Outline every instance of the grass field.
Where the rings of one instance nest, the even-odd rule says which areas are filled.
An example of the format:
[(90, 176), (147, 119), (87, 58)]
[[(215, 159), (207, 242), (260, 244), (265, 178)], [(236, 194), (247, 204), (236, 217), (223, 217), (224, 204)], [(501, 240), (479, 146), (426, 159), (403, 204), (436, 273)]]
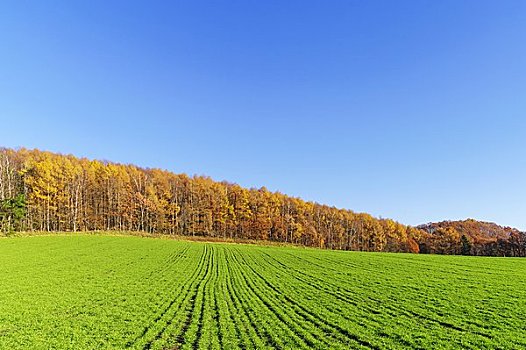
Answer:
[(77, 236), (52, 236), (0, 239), (0, 349), (7, 349), (178, 349), (320, 348), (326, 349), (487, 348), (515, 349), (526, 348), (526, 259), (343, 252), (298, 248), (192, 242), (149, 238), (81, 235)]

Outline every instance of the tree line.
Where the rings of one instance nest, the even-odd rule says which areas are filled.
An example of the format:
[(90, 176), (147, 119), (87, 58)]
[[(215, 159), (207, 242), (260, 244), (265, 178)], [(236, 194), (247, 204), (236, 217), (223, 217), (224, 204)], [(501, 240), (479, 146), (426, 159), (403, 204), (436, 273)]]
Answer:
[(88, 159), (36, 150), (2, 148), (0, 152), (0, 228), (3, 232), (18, 231), (91, 231), (100, 230), (137, 231), (161, 234), (278, 241), (330, 249), (397, 252), (423, 252), (454, 254), (463, 252), (458, 250), (462, 245), (461, 238), (447, 237), (445, 245), (437, 241), (432, 233), (388, 219), (379, 219), (368, 214), (332, 207), (269, 191), (265, 187), (248, 189), (225, 181), (217, 182), (205, 176), (189, 176), (158, 169), (146, 169), (135, 166)]

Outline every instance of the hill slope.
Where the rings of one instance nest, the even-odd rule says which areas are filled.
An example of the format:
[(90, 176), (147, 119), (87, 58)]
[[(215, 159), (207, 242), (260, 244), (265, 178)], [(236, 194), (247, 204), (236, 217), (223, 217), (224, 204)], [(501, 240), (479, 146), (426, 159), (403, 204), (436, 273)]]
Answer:
[[(494, 223), (478, 221), (471, 219), (458, 221), (444, 221), (436, 223), (430, 223), (418, 226), (418, 228), (426, 232), (425, 239), (423, 239), (420, 245), (422, 252), (433, 252), (442, 253), (453, 250), (455, 254), (476, 255), (509, 256), (526, 256), (526, 234), (514, 228), (500, 226)], [(449, 246), (451, 241), (456, 242), (454, 247)]]

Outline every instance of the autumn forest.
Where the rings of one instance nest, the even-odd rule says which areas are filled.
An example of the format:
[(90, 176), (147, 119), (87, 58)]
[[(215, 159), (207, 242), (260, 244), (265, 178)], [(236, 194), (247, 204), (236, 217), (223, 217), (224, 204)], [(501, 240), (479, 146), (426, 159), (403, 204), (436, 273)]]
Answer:
[(88, 159), (36, 150), (18, 149), (0, 149), (0, 229), (6, 235), (18, 231), (94, 231), (98, 230), (131, 231), (182, 236), (199, 236), (238, 240), (265, 240), (331, 249), (369, 251), (509, 256), (526, 256), (526, 234), (513, 229), (471, 220), (463, 222), (447, 222), (416, 227), (407, 226), (390, 219), (376, 218), (368, 214), (332, 207), (269, 191), (265, 188), (249, 189), (227, 182), (218, 182), (204, 176), (189, 176), (156, 169), (146, 169), (135, 166)]

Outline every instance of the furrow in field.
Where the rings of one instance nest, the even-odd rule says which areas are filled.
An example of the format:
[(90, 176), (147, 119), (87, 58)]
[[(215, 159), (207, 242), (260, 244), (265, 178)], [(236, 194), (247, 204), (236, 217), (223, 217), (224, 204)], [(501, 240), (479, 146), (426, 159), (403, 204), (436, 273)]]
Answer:
[[(421, 320), (437, 324), (453, 331), (461, 332), (465, 332), (465, 329), (446, 321), (440, 319), (439, 315), (428, 315), (422, 314), (420, 308), (420, 312), (414, 311), (410, 302), (415, 300), (413, 295), (397, 295), (398, 304), (395, 308), (390, 303), (386, 302), (382, 303), (382, 301), (371, 297), (371, 291), (364, 287), (364, 295), (368, 295), (367, 299), (381, 304), (381, 311), (395, 317), (405, 315), (410, 319), (416, 317)], [(335, 283), (327, 281), (324, 277), (309, 275), (310, 277), (319, 279), (324, 283), (321, 285), (332, 285), (335, 287), (348, 293), (353, 293), (344, 287), (349, 282), (342, 279), (342, 283)], [(409, 301), (405, 307), (400, 307), (403, 301)], [(302, 262), (307, 261), (305, 258), (295, 257)], [(345, 294), (338, 292), (339, 296), (345, 299)], [(488, 337), (485, 333), (478, 332), (481, 336)], [(370, 311), (374, 314), (379, 311), (372, 309)], [(334, 280), (339, 280), (339, 278), (334, 278)], [(368, 300), (361, 299), (366, 302)]]
[[(275, 270), (280, 271), (283, 276), (288, 276), (292, 277), (301, 283), (302, 287), (309, 288), (313, 291), (322, 291), (325, 293), (329, 294), (336, 299), (346, 304), (350, 304), (360, 308), (364, 307), (368, 308), (368, 306), (360, 305), (358, 302), (359, 299), (353, 299), (347, 294), (342, 293), (341, 290), (342, 290), (357, 297), (357, 293), (361, 291), (351, 290), (346, 290), (339, 285), (318, 276), (302, 271), (298, 271), (295, 265), (287, 265), (279, 261), (271, 255), (265, 253), (261, 253), (268, 257), (268, 260), (260, 262), (259, 264), (267, 264), (275, 268)], [(373, 309), (370, 310), (374, 313)]]
[[(88, 298), (84, 299), (83, 303), (67, 303), (67, 320), (74, 326), (75, 319), (85, 318), (105, 310), (116, 309), (127, 307), (130, 314), (135, 313), (135, 317), (130, 321), (137, 325), (148, 323), (157, 316), (158, 310), (157, 305), (163, 305), (154, 299), (138, 299), (139, 295), (144, 297), (157, 294), (162, 286), (157, 279), (146, 287), (141, 277), (156, 270), (157, 265), (147, 264), (155, 260), (142, 260), (144, 256), (131, 255), (129, 259), (123, 258), (115, 258), (112, 253), (111, 260), (101, 260), (107, 258), (104, 254), (113, 250), (121, 251), (124, 258), (129, 251), (135, 254), (133, 245), (124, 247), (120, 244), (112, 246), (107, 244), (100, 253), (100, 257), (97, 261), (97, 269), (91, 271), (82, 265), (83, 274), (71, 274), (67, 277), (78, 279), (81, 275), (86, 282), (83, 285), (86, 290), (92, 290)], [(136, 331), (141, 329), (137, 327), (123, 332), (124, 344), (133, 345), (142, 335)], [(165, 256), (176, 256), (181, 250), (179, 246), (174, 252)], [(105, 280), (109, 289), (100, 282)], [(116, 321), (121, 321), (113, 314)], [(175, 263), (174, 258), (169, 261)], [(63, 299), (69, 296), (64, 294)], [(161, 257), (164, 251), (160, 251)]]
[(187, 245), (181, 250), (176, 251), (168, 256), (160, 268), (152, 269), (149, 275), (144, 278), (147, 280), (156, 280), (156, 278), (165, 276), (166, 272), (170, 272), (177, 263), (187, 255), (190, 245)]
[[(221, 277), (220, 266), (221, 262), (220, 249), (215, 249), (215, 258), (216, 262), (213, 267), (214, 275), (213, 274), (214, 283), (210, 284), (209, 293), (210, 297), (209, 298), (212, 302), (212, 328), (216, 329), (216, 333), (213, 333), (212, 340), (210, 346), (211, 349), (224, 349), (224, 340), (225, 326), (224, 322), (221, 322), (223, 311), (222, 304), (219, 303), (218, 295), (218, 291), (221, 287), (220, 286), (220, 275)], [(211, 329), (208, 331), (213, 332), (213, 330)]]
[(230, 311), (234, 313), (237, 329), (242, 341), (241, 348), (248, 349), (280, 348), (284, 348), (279, 338), (277, 343), (265, 326), (258, 326), (257, 317), (261, 316), (257, 313), (258, 307), (251, 302), (250, 296), (247, 298), (247, 291), (241, 287), (240, 280), (230, 249), (224, 248), (225, 255), (226, 267), (228, 272), (227, 291), (227, 296), (232, 303), (233, 309)]
[(210, 246), (209, 270), (202, 286), (202, 304), (201, 311), (198, 323), (198, 329), (196, 338), (192, 348), (197, 349), (210, 349), (217, 336), (218, 329), (213, 317), (214, 309), (215, 309), (214, 300), (211, 292), (215, 286), (216, 278), (215, 269), (216, 271), (217, 257), (217, 251), (214, 245)]
[(240, 275), (243, 280), (245, 287), (252, 291), (252, 295), (261, 303), (263, 308), (273, 313), (290, 332), (302, 347), (306, 346), (310, 348), (314, 347), (319, 348), (325, 348), (329, 345), (323, 337), (318, 334), (309, 332), (304, 328), (311, 326), (307, 324), (303, 324), (302, 320), (296, 313), (292, 312), (286, 304), (279, 304), (271, 298), (267, 297), (268, 290), (265, 290), (266, 287), (257, 282), (257, 275), (253, 275), (249, 270), (245, 268), (246, 264), (243, 258), (243, 253), (236, 251), (233, 257), (236, 260), (241, 272)]
[(264, 340), (269, 348), (307, 348), (307, 343), (292, 330), (282, 315), (273, 308), (269, 308), (259, 297), (247, 283), (244, 273), (233, 251), (229, 251), (231, 263), (233, 280), (236, 284), (234, 286), (234, 292), (240, 300), (248, 315), (251, 321), (252, 328), (258, 332), (260, 338)]
[(206, 296), (204, 292), (207, 283), (209, 282), (212, 262), (212, 249), (209, 245), (205, 245), (205, 254), (204, 273), (196, 285), (192, 293), (191, 306), (184, 326), (181, 332), (177, 337), (177, 339), (181, 340), (179, 345), (181, 349), (197, 349), (202, 333), (204, 314), (204, 309), (206, 301)]
[[(417, 317), (421, 320), (431, 325), (436, 324), (437, 326), (446, 328), (453, 332), (457, 332), (460, 339), (466, 330), (451, 323), (429, 316), (422, 314), (413, 310), (413, 306), (409, 303), (404, 307), (400, 300), (406, 299), (398, 295), (398, 305), (392, 305), (392, 302), (387, 301), (383, 303), (369, 296), (375, 291), (364, 289), (362, 294), (367, 295), (367, 300), (362, 297), (360, 308), (367, 309), (371, 314), (371, 318), (375, 315), (385, 314), (391, 316), (391, 320), (396, 319), (397, 327), (393, 326), (389, 319), (386, 319), (386, 323), (389, 324), (389, 328), (402, 327), (406, 329), (411, 327), (414, 322), (414, 318)], [(318, 286), (341, 301), (354, 302), (346, 297), (354, 291), (345, 290), (343, 280), (341, 284), (330, 282), (320, 276), (304, 273), (312, 278), (322, 281)], [(396, 338), (397, 342), (404, 344), (409, 347), (415, 347), (415, 344), (409, 343), (395, 333), (390, 336)], [(370, 308), (364, 305), (369, 300), (378, 302), (379, 311), (374, 308)], [(280, 265), (289, 269), (289, 271), (295, 271), (295, 265), (289, 266), (282, 263)], [(473, 332), (487, 338), (488, 336), (477, 331)], [(336, 288), (336, 292), (331, 289), (326, 287), (331, 285)], [(380, 330), (378, 334), (384, 336), (387, 334)], [(348, 293), (341, 293), (341, 289), (347, 292)], [(291, 263), (288, 259), (287, 262)]]
[(290, 314), (292, 312), (301, 317), (304, 321), (299, 323), (307, 327), (319, 337), (325, 337), (329, 339), (320, 339), (332, 347), (338, 346), (338, 342), (350, 343), (348, 345), (360, 346), (371, 349), (376, 349), (376, 346), (364, 340), (355, 334), (335, 323), (329, 321), (298, 302), (292, 296), (296, 293), (292, 290), (279, 290), (268, 278), (264, 277), (265, 272), (256, 270), (253, 266), (260, 266), (261, 262), (256, 261), (252, 256), (249, 261), (247, 258), (245, 265), (252, 271), (253, 275), (258, 277), (267, 288), (267, 291), (271, 290), (276, 299), (284, 299), (282, 305), (287, 305), (290, 309)]
[[(379, 315), (381, 312), (369, 305), (371, 301), (378, 304), (383, 301), (378, 300), (371, 296), (377, 294), (364, 286), (353, 289), (348, 289), (349, 280), (343, 278), (341, 279), (334, 275), (330, 275), (330, 279), (326, 278), (327, 274), (322, 270), (320, 274), (316, 274), (316, 270), (312, 269), (307, 272), (298, 268), (298, 265), (292, 264), (292, 262), (288, 261), (291, 265), (287, 265), (281, 262), (269, 254), (263, 253), (264, 254), (277, 263), (289, 274), (293, 274), (294, 278), (309, 286), (314, 285), (318, 288), (331, 295), (338, 300), (352, 305), (358, 308), (366, 309), (369, 312), (374, 315)], [(300, 267), (304, 259), (298, 258)], [(392, 314), (388, 312), (389, 315), (393, 316), (397, 316), (396, 312)], [(351, 294), (354, 298), (350, 298)]]
[(200, 252), (199, 265), (192, 275), (188, 277), (185, 286), (179, 293), (181, 301), (165, 327), (158, 335), (157, 339), (153, 346), (156, 348), (179, 348), (185, 341), (185, 336), (192, 323), (196, 306), (198, 287), (202, 282), (206, 273), (208, 265), (208, 250), (206, 246)]
[[(181, 318), (181, 315), (185, 310), (186, 305), (191, 298), (191, 294), (189, 292), (192, 288), (193, 284), (199, 281), (199, 277), (204, 269), (205, 259), (205, 254), (202, 254), (196, 266), (191, 274), (180, 287), (172, 290), (172, 299), (155, 318), (143, 331), (141, 335), (137, 339), (134, 346), (141, 345), (141, 348), (146, 349), (151, 348), (164, 341), (162, 338), (168, 328), (173, 328), (175, 323)], [(172, 287), (169, 283), (166, 287)]]
[[(362, 329), (367, 339), (370, 336), (373, 329), (378, 336), (382, 331), (382, 323), (390, 323), (395, 317), (399, 316), (396, 312), (392, 313), (380, 307), (381, 312), (363, 302), (357, 303), (359, 299), (355, 300), (350, 298), (350, 294), (357, 298), (356, 291), (350, 293), (342, 293), (339, 285), (335, 285), (310, 274), (296, 272), (295, 265), (288, 266), (284, 264), (275, 264), (276, 273), (283, 277), (287, 276), (291, 276), (300, 282), (301, 288), (296, 288), (287, 287), (286, 278), (278, 278), (277, 280), (280, 287), (280, 291), (291, 296), (296, 295), (290, 302), (296, 303), (296, 306), (307, 311), (310, 309), (317, 310), (318, 317), (325, 320), (332, 320), (331, 323), (336, 327), (346, 329), (346, 332), (350, 332), (355, 329)], [(308, 307), (313, 304), (311, 298), (304, 297), (312, 294), (318, 295), (318, 302), (324, 300), (324, 307), (320, 309), (319, 307)], [(271, 256), (266, 256), (270, 258), (253, 265), (265, 271), (261, 266), (267, 263), (272, 265), (275, 259)], [(367, 326), (356, 324), (361, 320), (366, 320)], [(326, 299), (320, 292), (328, 295), (329, 299)], [(350, 309), (347, 307), (349, 304), (355, 306)], [(350, 328), (350, 324), (354, 324), (353, 328)], [(278, 270), (283, 270), (283, 273), (279, 273)], [(297, 300), (301, 300), (301, 302), (294, 302)]]
[(227, 281), (230, 277), (227, 270), (226, 261), (224, 254), (224, 249), (218, 249), (218, 263), (217, 265), (218, 281), (217, 285), (214, 291), (214, 296), (218, 319), (217, 320), (219, 331), (219, 340), (221, 348), (238, 349), (244, 349), (245, 347), (241, 339), (242, 339), (238, 325), (239, 321), (238, 311), (236, 309), (232, 313), (233, 303), (228, 291)]

